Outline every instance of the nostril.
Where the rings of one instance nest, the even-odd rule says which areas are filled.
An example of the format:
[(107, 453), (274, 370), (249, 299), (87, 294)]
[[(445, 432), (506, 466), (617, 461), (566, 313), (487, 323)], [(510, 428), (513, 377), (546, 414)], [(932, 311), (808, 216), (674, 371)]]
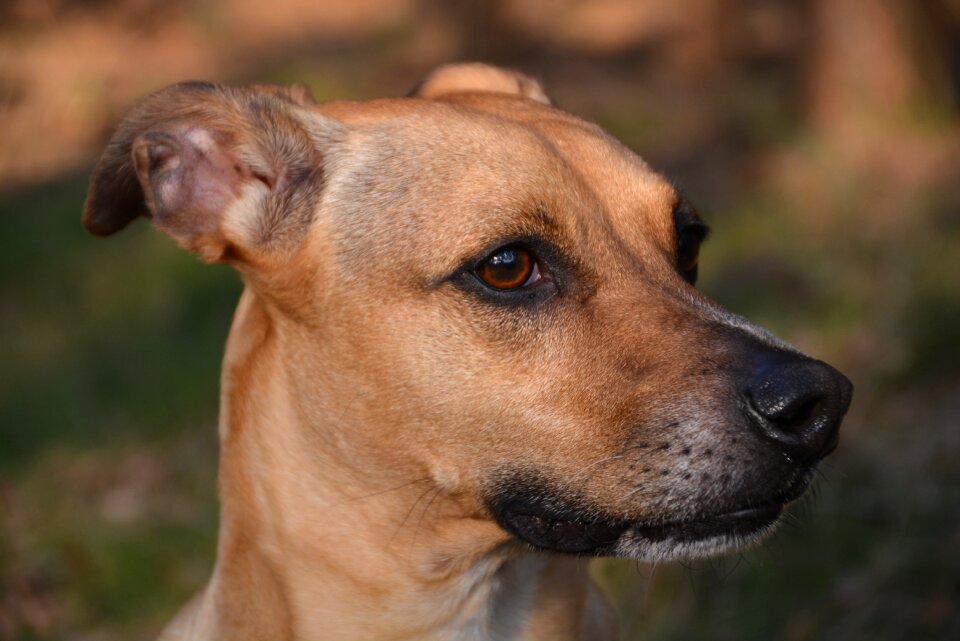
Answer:
[(763, 435), (794, 455), (806, 458), (818, 458), (826, 455), (836, 441), (836, 432), (845, 407), (845, 394), (833, 369), (821, 362), (776, 352), (761, 360), (757, 367), (746, 377), (743, 392), (753, 422)]
[(812, 417), (816, 416), (822, 406), (823, 401), (820, 397), (807, 400), (793, 411), (781, 417), (780, 422), (788, 426), (797, 427), (809, 423)]
[(767, 419), (785, 428), (792, 429), (799, 429), (808, 424), (816, 417), (823, 404), (823, 397), (815, 396), (800, 398), (782, 405), (772, 411), (767, 411), (754, 405), (755, 410)]

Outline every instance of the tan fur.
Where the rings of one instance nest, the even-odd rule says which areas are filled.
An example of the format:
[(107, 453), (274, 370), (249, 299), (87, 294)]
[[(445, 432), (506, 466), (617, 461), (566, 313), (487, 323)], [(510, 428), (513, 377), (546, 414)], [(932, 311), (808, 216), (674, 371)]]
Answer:
[(540, 83), (526, 75), (515, 71), (496, 68), (480, 63), (467, 63), (455, 65), (447, 65), (436, 70), (427, 77), (416, 90), (416, 95), (426, 98), (435, 98), (451, 94), (470, 92), (516, 94), (546, 105), (551, 104)]
[[(175, 87), (148, 98), (120, 127), (93, 179), (83, 220), (96, 234), (113, 233), (141, 214), (205, 259), (233, 264), (247, 281), (224, 356), (220, 426), (221, 531), (216, 566), (208, 587), (169, 625), (163, 639), (308, 640), (469, 639), (615, 639), (615, 626), (581, 559), (533, 552), (516, 544), (492, 519), (485, 499), (506, 466), (526, 466), (609, 513), (644, 521), (686, 514), (731, 488), (736, 480), (683, 483), (686, 473), (721, 475), (720, 458), (747, 456), (715, 419), (728, 393), (708, 375), (729, 357), (712, 338), (727, 327), (768, 336), (720, 310), (678, 279), (672, 212), (678, 197), (671, 185), (598, 127), (551, 108), (540, 86), (521, 74), (474, 65), (440, 69), (410, 98), (312, 105), (305, 92), (271, 88)], [(572, 270), (550, 314), (520, 314), (492, 308), (445, 278), (466, 261), (504, 238), (532, 235), (548, 238), (568, 256)], [(166, 197), (158, 184), (180, 175), (205, 181), (189, 198)], [(174, 158), (150, 145), (177, 140)], [(182, 132), (203, 132), (196, 143)]]

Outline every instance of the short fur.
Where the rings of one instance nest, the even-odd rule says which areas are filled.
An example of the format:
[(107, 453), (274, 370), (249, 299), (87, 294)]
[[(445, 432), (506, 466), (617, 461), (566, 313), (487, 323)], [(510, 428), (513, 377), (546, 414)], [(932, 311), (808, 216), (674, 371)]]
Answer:
[[(680, 198), (672, 185), (599, 127), (551, 107), (539, 83), (521, 74), (480, 65), (443, 67), (410, 98), (315, 104), (303, 88), (231, 87), (201, 83), (178, 84), (148, 97), (123, 120), (94, 173), (82, 220), (93, 233), (108, 236), (141, 215), (207, 261), (231, 263), (247, 283), (231, 329), (223, 365), (220, 424), (221, 527), (216, 565), (210, 582), (167, 628), (162, 639), (337, 639), (615, 639), (616, 627), (603, 598), (588, 579), (586, 558), (541, 552), (519, 543), (498, 524), (491, 504), (517, 483), (598, 518), (662, 524), (753, 497), (761, 486), (793, 483), (780, 455), (771, 455), (738, 424), (726, 373), (738, 358), (730, 338), (789, 350), (775, 338), (706, 299), (678, 275), (674, 211)], [(512, 239), (541, 243), (557, 256), (553, 287), (524, 307), (493, 303), (463, 268)], [(624, 535), (612, 552), (645, 560), (709, 554), (753, 541), (725, 538), (687, 545), (650, 541), (635, 533)]]

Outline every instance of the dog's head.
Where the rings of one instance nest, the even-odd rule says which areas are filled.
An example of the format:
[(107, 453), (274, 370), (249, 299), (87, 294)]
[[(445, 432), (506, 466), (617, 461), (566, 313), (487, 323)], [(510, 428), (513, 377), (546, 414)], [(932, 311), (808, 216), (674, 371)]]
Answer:
[(285, 354), (295, 402), (345, 460), (394, 478), (425, 476), (473, 516), (497, 521), (505, 531), (540, 549), (658, 559), (714, 553), (756, 540), (774, 526), (785, 504), (803, 493), (819, 461), (833, 449), (852, 387), (841, 374), (710, 301), (696, 289), (698, 248), (708, 229), (676, 188), (600, 128), (549, 106), (540, 85), (522, 75), (469, 64), (435, 72), (410, 98), (314, 105), (304, 91), (271, 87), (230, 88), (198, 83), (174, 86), (146, 99), (122, 123), (94, 174), (83, 220), (92, 232), (109, 235), (141, 214), (207, 260), (233, 263), (265, 306), (279, 336), (296, 336), (297, 351)]

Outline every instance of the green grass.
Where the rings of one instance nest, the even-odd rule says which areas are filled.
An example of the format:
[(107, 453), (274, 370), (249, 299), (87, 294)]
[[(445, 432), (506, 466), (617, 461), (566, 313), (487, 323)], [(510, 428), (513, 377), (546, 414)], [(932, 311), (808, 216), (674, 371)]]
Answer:
[(144, 220), (134, 222), (126, 231), (104, 240), (87, 235), (78, 221), (86, 181), (73, 180), (3, 200), (0, 204), (3, 303), (0, 307), (0, 329), (5, 336), (0, 374), (0, 470), (28, 465), (36, 453), (51, 443), (96, 447), (115, 440), (161, 437), (179, 431), (196, 416), (214, 417), (220, 357), (232, 309), (239, 292), (239, 280), (225, 268), (206, 266), (175, 247)]
[[(78, 223), (86, 179), (78, 178), (2, 198), (0, 205), (0, 269), (3, 293), (0, 316), (3, 340), (0, 379), (0, 475), (5, 521), (0, 528), (0, 576), (5, 586), (52, 615), (50, 622), (21, 630), (24, 639), (62, 638), (62, 629), (106, 629), (118, 639), (151, 635), (208, 574), (216, 534), (215, 477), (215, 433), (219, 363), (232, 309), (239, 292), (238, 279), (227, 270), (200, 264), (141, 221), (110, 240), (87, 235)], [(153, 478), (137, 479), (138, 456), (155, 469)]]

